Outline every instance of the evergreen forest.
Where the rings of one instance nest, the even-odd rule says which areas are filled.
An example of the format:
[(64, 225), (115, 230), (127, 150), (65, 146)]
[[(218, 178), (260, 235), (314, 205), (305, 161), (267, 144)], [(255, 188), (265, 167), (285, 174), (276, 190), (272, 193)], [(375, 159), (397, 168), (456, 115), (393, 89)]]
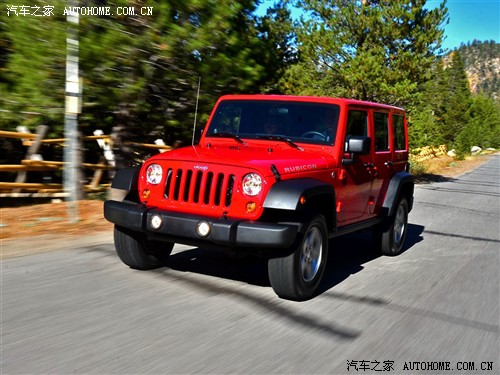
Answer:
[[(443, 51), (444, 28), (449, 18), (445, 0), (430, 10), (424, 0), (368, 0), (356, 1), (334, 0), (278, 0), (260, 17), (254, 13), (261, 1), (235, 0), (88, 0), (79, 2), (81, 6), (135, 7), (136, 15), (80, 15), (78, 28), (79, 62), (82, 91), (82, 108), (78, 120), (80, 134), (90, 135), (98, 128), (109, 134), (118, 129), (127, 137), (147, 142), (161, 137), (167, 144), (190, 143), (195, 116), (200, 127), (205, 123), (218, 96), (236, 93), (262, 93), (345, 97), (386, 103), (404, 107), (408, 113), (411, 147), (446, 145), (465, 155), (475, 145), (485, 148), (500, 148), (500, 95), (499, 91), (500, 45), (493, 41), (467, 41), (455, 51)], [(15, 14), (27, 1), (12, 0), (0, 6), (0, 129), (14, 131), (19, 124), (33, 130), (40, 124), (50, 125), (50, 136), (61, 137), (64, 131), (66, 44), (68, 25), (64, 11), (68, 1), (52, 0), (53, 13), (49, 16)], [(47, 1), (29, 1), (31, 8), (47, 6)], [(290, 5), (301, 10), (301, 18), (292, 18)], [(152, 7), (152, 14), (140, 15), (140, 7)]]

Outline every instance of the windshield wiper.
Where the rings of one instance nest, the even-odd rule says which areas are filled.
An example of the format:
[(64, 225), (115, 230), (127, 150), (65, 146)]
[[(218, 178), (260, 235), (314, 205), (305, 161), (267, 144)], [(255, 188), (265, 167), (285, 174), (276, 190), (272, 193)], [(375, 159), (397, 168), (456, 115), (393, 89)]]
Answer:
[(238, 135), (231, 133), (227, 132), (224, 132), (220, 133), (214, 133), (207, 136), (212, 137), (216, 137), (227, 138), (231, 138), (235, 140), (239, 143), (243, 144), (245, 143)]
[(302, 148), (298, 145), (288, 138), (278, 135), (261, 135), (257, 138), (262, 139), (273, 140), (280, 141), (286, 143), (292, 147), (297, 149), (301, 151), (303, 151), (303, 148)]

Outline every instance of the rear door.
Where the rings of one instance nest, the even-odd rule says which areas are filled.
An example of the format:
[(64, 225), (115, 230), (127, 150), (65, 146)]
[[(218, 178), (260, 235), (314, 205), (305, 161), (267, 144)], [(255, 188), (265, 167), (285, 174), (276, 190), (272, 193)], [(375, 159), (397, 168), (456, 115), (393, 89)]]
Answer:
[(372, 193), (375, 198), (376, 205), (370, 204), (370, 213), (376, 213), (381, 207), (391, 179), (394, 174), (407, 169), (408, 149), (408, 141), (406, 121), (404, 112), (396, 111), (391, 111), (375, 108), (373, 111), (374, 135), (375, 141), (374, 149), (375, 178), (372, 188)]

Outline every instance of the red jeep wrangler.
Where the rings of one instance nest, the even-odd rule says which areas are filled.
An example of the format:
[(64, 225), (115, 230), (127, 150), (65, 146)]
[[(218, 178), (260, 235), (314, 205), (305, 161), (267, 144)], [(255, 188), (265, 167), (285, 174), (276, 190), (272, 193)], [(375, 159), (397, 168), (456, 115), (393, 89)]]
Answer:
[(118, 170), (111, 187), (129, 191), (124, 201), (107, 200), (104, 206), (105, 219), (115, 224), (114, 238), (117, 254), (126, 265), (136, 269), (149, 269), (162, 266), (176, 243), (205, 247), (227, 248), (267, 257), (269, 278), (274, 291), (282, 298), (304, 300), (313, 297), (323, 276), (328, 253), (329, 238), (372, 227), (376, 244), (383, 254), (395, 255), (401, 252), (406, 237), (408, 212), (412, 209), (414, 184), (408, 169), (408, 146), (405, 113), (402, 109), (386, 105), (345, 99), (264, 95), (233, 95), (219, 98), (198, 144), (150, 157), (142, 166)]

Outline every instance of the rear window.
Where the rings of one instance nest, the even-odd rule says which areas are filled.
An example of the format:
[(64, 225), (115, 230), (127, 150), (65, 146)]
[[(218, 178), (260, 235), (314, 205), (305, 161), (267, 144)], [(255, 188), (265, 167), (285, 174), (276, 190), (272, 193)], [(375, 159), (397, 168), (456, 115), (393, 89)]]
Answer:
[(397, 150), (406, 150), (406, 140), (404, 122), (404, 116), (402, 115), (398, 115), (392, 114), (394, 136), (395, 148)]

